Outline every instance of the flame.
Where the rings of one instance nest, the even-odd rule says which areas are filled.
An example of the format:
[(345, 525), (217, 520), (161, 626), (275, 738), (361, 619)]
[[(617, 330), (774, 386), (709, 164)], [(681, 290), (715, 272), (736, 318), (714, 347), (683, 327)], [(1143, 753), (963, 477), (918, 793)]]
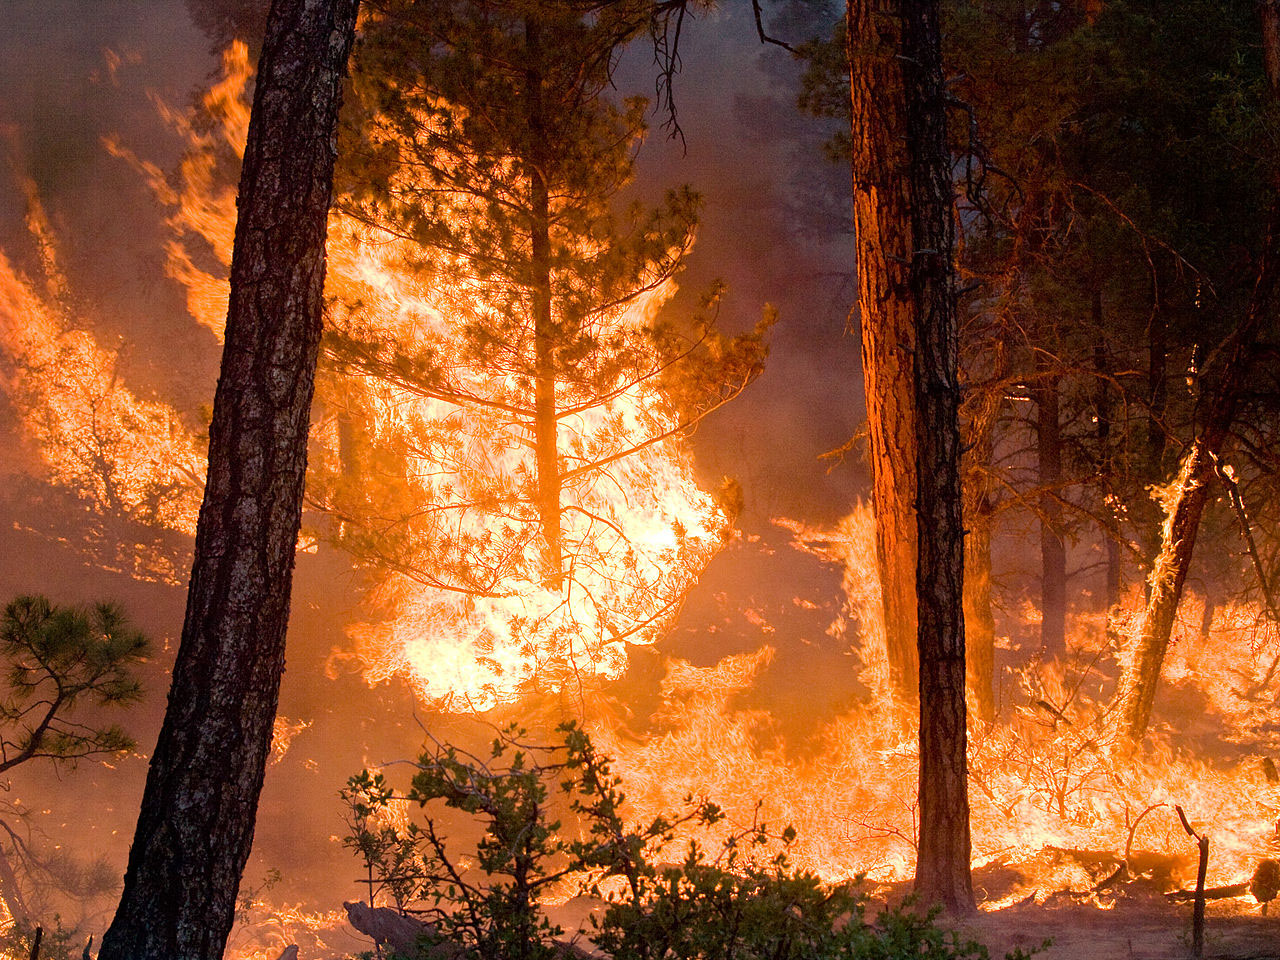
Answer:
[[(201, 97), (201, 121), (153, 96), (152, 100), (162, 120), (189, 146), (174, 178), (154, 164), (139, 157), (113, 136), (103, 142), (109, 152), (129, 162), (142, 176), (160, 203), (170, 211), (166, 221), (172, 235), (166, 246), (166, 274), (186, 290), (188, 310), (193, 318), (222, 339), (230, 298), (225, 272), (231, 262), (235, 229), (236, 183), (224, 175), (228, 165), (236, 166), (243, 157), (249, 124), (249, 103), (245, 94), (253, 74), (247, 44), (236, 39), (224, 53), (221, 78)], [(198, 265), (213, 258), (209, 268)]]
[[(1280, 652), (1280, 632), (1251, 604), (1233, 604), (1218, 610), (1209, 637), (1199, 638), (1202, 598), (1188, 595), (1165, 668), (1166, 698), (1191, 700), (1202, 729), (1160, 729), (1151, 748), (1136, 756), (1113, 750), (1113, 688), (1128, 626), (1142, 609), (1136, 589), (1120, 611), (1074, 616), (1070, 661), (1062, 665), (1031, 665), (1013, 673), (1016, 686), (1004, 716), (990, 726), (971, 718), (969, 767), (975, 887), (985, 910), (1072, 890), (1077, 901), (1113, 907), (1116, 890), (1102, 884), (1127, 856), (1127, 877), (1149, 876), (1160, 890), (1195, 884), (1196, 846), (1178, 821), (1175, 804), (1211, 839), (1208, 886), (1246, 882), (1260, 859), (1280, 855), (1280, 778), (1256, 751), (1274, 749), (1273, 731), (1280, 717), (1274, 697), (1250, 696), (1247, 688)], [(807, 751), (786, 750), (767, 711), (734, 705), (774, 656), (769, 647), (704, 668), (669, 659), (654, 736), (644, 741), (607, 722), (596, 735), (604, 752), (613, 755), (638, 821), (677, 808), (685, 795), (710, 796), (739, 826), (757, 817), (776, 827), (795, 825), (799, 836), (791, 861), (833, 880), (863, 873), (878, 881), (909, 881), (914, 869), (917, 758), (914, 729), (889, 715), (879, 685), (885, 676), (870, 514), (862, 506), (831, 531), (786, 522), (799, 544), (844, 567), (846, 606), (830, 630), (849, 641), (863, 667), (849, 674), (869, 690), (860, 703), (824, 725)], [(1220, 759), (1194, 742), (1212, 731), (1241, 746), (1235, 759)]]
[(0, 251), (0, 357), (3, 361), (4, 389), (22, 411), (24, 428), (37, 447), (49, 481), (73, 492), (98, 515), (123, 518), (193, 534), (199, 507), (203, 461), (193, 437), (172, 408), (160, 402), (140, 398), (122, 380), (117, 353), (104, 349), (67, 306), (73, 302), (66, 277), (59, 265), (56, 244), (33, 185), (28, 183), (28, 226), (44, 268), (44, 289), (18, 272), (10, 259)]
[[(617, 677), (626, 667), (626, 644), (652, 643), (671, 622), (683, 594), (725, 539), (728, 520), (713, 498), (693, 483), (691, 458), (665, 397), (648, 381), (620, 387), (613, 396), (561, 420), (561, 455), (567, 466), (561, 502), (568, 571), (561, 589), (546, 584), (531, 495), (536, 472), (527, 419), (514, 414), (531, 389), (518, 361), (504, 367), (472, 360), (463, 325), (495, 311), (479, 281), (445, 281), (418, 268), (413, 247), (375, 226), (334, 211), (329, 228), (327, 295), (332, 303), (329, 333), (348, 342), (383, 345), (394, 374), (410, 375), (413, 357), (430, 356), (438, 363), (431, 382), (449, 384), (444, 393), (370, 375), (349, 363), (323, 370), (318, 386), (308, 496), (335, 518), (327, 536), (353, 549), (376, 577), (369, 601), (378, 618), (349, 629), (372, 682), (406, 675), (424, 700), (482, 710), (515, 698), (534, 681), (581, 695), (593, 679)], [(236, 213), (227, 164), (242, 157), (248, 116), (245, 93), (251, 74), (246, 47), (235, 42), (224, 56), (223, 77), (203, 99), (200, 123), (160, 103), (161, 114), (188, 146), (177, 175), (167, 176), (114, 141), (107, 146), (140, 170), (169, 214), (168, 274), (187, 288), (189, 309), (199, 321), (220, 335)], [(601, 320), (604, 334), (638, 337), (676, 287), (668, 280)], [(343, 430), (374, 450), (372, 463), (352, 482)], [(574, 476), (572, 466), (590, 462), (604, 465)], [(636, 438), (652, 438), (630, 452)]]
[[(676, 437), (656, 442), (566, 486), (563, 505), (572, 571), (563, 590), (545, 584), (527, 494), (534, 468), (526, 428), (503, 407), (528, 388), (518, 375), (471, 362), (457, 320), (488, 307), (462, 282), (451, 288), (416, 268), (411, 250), (371, 226), (335, 212), (330, 222), (330, 334), (411, 346), (404, 355), (435, 355), (450, 397), (331, 365), (319, 384), (310, 496), (334, 518), (325, 535), (349, 546), (367, 532), (369, 516), (401, 540), (397, 553), (370, 560), (380, 574), (369, 599), (377, 618), (350, 628), (371, 682), (406, 675), (423, 699), (483, 709), (518, 697), (534, 680), (582, 692), (593, 679), (618, 676), (626, 666), (626, 643), (653, 643), (676, 616), (678, 599), (724, 540), (727, 522), (715, 500), (693, 482), (689, 450)], [(1238, 883), (1277, 848), (1280, 787), (1265, 774), (1277, 707), (1247, 690), (1280, 650), (1280, 636), (1255, 607), (1240, 603), (1220, 609), (1207, 639), (1183, 625), (1165, 664), (1166, 687), (1236, 747), (1236, 759), (1218, 759), (1196, 748), (1190, 731), (1161, 730), (1152, 748), (1134, 758), (1112, 750), (1111, 686), (1141, 601), (1136, 592), (1119, 612), (1073, 616), (1070, 662), (1020, 668), (1004, 715), (994, 725), (973, 724), (970, 762), (974, 864), (989, 908), (1068, 888), (1108, 904), (1101, 882), (1126, 857), (1130, 874), (1159, 872), (1165, 885), (1187, 884), (1195, 849), (1174, 814), (1175, 803), (1212, 839), (1208, 884)], [(598, 745), (614, 758), (638, 820), (678, 808), (686, 795), (708, 795), (729, 811), (728, 829), (758, 820), (798, 829), (792, 862), (833, 879), (864, 872), (881, 881), (906, 880), (914, 865), (916, 749), (911, 727), (892, 712), (870, 510), (861, 505), (832, 531), (786, 522), (798, 545), (841, 567), (846, 603), (829, 630), (856, 654), (849, 685), (864, 692), (861, 703), (827, 722), (802, 751), (783, 743), (772, 715), (739, 702), (776, 655), (769, 646), (704, 667), (669, 659), (654, 736), (641, 741), (617, 724), (598, 724)], [(52, 479), (115, 509), (191, 532), (202, 465), (178, 419), (164, 405), (141, 399), (121, 384), (115, 357), (69, 319), (66, 286), (46, 224), (33, 203), (32, 231), (47, 267), (43, 291), (0, 255), (0, 341), (13, 369), (40, 372), (6, 384), (31, 412), (27, 422)], [(234, 223), (234, 195), (223, 174), (227, 160), (240, 157), (247, 121), (248, 51), (236, 44), (226, 55), (224, 77), (204, 100), (207, 125), (160, 106), (190, 149), (175, 179), (111, 144), (141, 171), (170, 215), (169, 274), (186, 288), (193, 317), (221, 333)], [(575, 417), (562, 452), (569, 462), (606, 460), (636, 437), (663, 437), (676, 425), (661, 396), (638, 385)], [(641, 330), (675, 290), (669, 282), (607, 318), (617, 331)], [(376, 449), (373, 473), (347, 483), (344, 429)], [(295, 912), (271, 922), (315, 930), (334, 918)], [(286, 942), (282, 932), (271, 944), (246, 947), (243, 957), (265, 956)], [(1182, 614), (1197, 625), (1199, 598), (1188, 594)], [(1004, 864), (1014, 879), (987, 881)]]
[(237, 912), (237, 923), (228, 940), (226, 955), (231, 960), (277, 960), (288, 946), (298, 945), (300, 957), (345, 956), (368, 943), (350, 930), (344, 910), (309, 911), (298, 905), (270, 906), (256, 898), (250, 898), (247, 902), (242, 901)]

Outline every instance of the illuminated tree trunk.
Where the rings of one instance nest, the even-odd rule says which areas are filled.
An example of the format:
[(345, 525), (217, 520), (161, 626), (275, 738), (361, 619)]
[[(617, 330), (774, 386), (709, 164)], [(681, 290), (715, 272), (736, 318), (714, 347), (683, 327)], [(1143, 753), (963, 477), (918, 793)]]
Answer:
[(1039, 480), (1042, 490), (1040, 499), (1041, 579), (1041, 650), (1046, 659), (1064, 656), (1066, 652), (1065, 633), (1066, 593), (1066, 550), (1060, 531), (1062, 509), (1059, 501), (1061, 476), (1061, 438), (1058, 377), (1048, 371), (1042, 358), (1038, 356), (1036, 385), (1032, 392), (1037, 406), (1037, 453)]
[(525, 81), (528, 115), (527, 173), (530, 185), (531, 218), (530, 229), (533, 315), (535, 347), (535, 411), (534, 438), (539, 518), (543, 527), (548, 583), (557, 589), (563, 581), (563, 553), (560, 510), (561, 479), (558, 458), (557, 376), (554, 351), (556, 337), (552, 309), (550, 226), (549, 200), (542, 146), (548, 133), (543, 98), (540, 25), (531, 17), (525, 23), (528, 64)]
[[(1094, 349), (1094, 365), (1097, 378), (1097, 391), (1095, 399), (1097, 457), (1098, 471), (1108, 485), (1114, 475), (1115, 462), (1111, 447), (1112, 405), (1108, 378), (1110, 371), (1104, 344), (1099, 342)], [(1106, 609), (1111, 609), (1119, 602), (1122, 583), (1121, 554), (1119, 539), (1119, 519), (1109, 497), (1102, 506), (1103, 513), (1111, 519), (1102, 529), (1105, 557), (1104, 600)], [(1101, 289), (1094, 289), (1092, 311), (1095, 330), (1102, 330), (1103, 316)]]
[(331, 197), (335, 131), (343, 78), (354, 29), (357, 0), (274, 0), (261, 58), (240, 185), (226, 338), (210, 433), (208, 476), (198, 526), (185, 621), (163, 726), (152, 758), (119, 908), (98, 954), (102, 960), (211, 960), (222, 957), (251, 840), (278, 700), (296, 539), (299, 528), (313, 382), (321, 330), (327, 213)]
[[(1161, 547), (1153, 563), (1148, 600), (1135, 635), (1131, 659), (1119, 678), (1116, 695), (1121, 711), (1124, 737), (1130, 747), (1136, 746), (1147, 731), (1160, 674), (1202, 516), (1213, 485), (1216, 461), (1221, 454), (1256, 357), (1255, 343), (1261, 326), (1274, 310), (1277, 279), (1280, 274), (1280, 164), (1272, 172), (1273, 196), (1258, 273), (1246, 317), (1221, 347), (1222, 373), (1215, 383), (1203, 429), (1190, 446), (1165, 503), (1166, 517), (1162, 530)], [(1264, 0), (1259, 5), (1262, 22), (1263, 52), (1272, 108), (1280, 104), (1280, 0)]]
[[(994, 430), (1002, 402), (1002, 391), (988, 388), (972, 413), (965, 440), (964, 513), (966, 531), (964, 556), (963, 607), (968, 685), (972, 705), (982, 720), (989, 722), (995, 718), (994, 659), (995, 625), (993, 614), (992, 577), (993, 472), (991, 468)], [(1006, 373), (1006, 359), (998, 345), (994, 380), (999, 381)]]
[(968, 687), (976, 713), (983, 721), (992, 722), (995, 717), (994, 662), (995, 628), (992, 603), (991, 540), (992, 526), (990, 495), (985, 489), (977, 494), (966, 513), (966, 535), (964, 553), (964, 620)]
[[(970, 863), (963, 604), (964, 539), (960, 471), (958, 340), (954, 289), (951, 160), (946, 134), (946, 97), (942, 72), (937, 0), (847, 0), (852, 121), (852, 168), (864, 370), (871, 435), (878, 545), (884, 577), (890, 668), (904, 700), (913, 694), (908, 663), (918, 664), (920, 821), (916, 889), (925, 904), (963, 913), (973, 909)], [(913, 649), (900, 637), (913, 592), (919, 612)], [(909, 544), (917, 563), (909, 580), (902, 571)], [(918, 505), (916, 522), (911, 521), (913, 499)], [(904, 597), (903, 583), (914, 584)]]
[(905, 138), (906, 112), (898, 54), (899, 31), (896, 0), (850, 0), (847, 7), (852, 116), (852, 170), (863, 377), (868, 421), (877, 557), (881, 580), (888, 665), (894, 688), (903, 704), (915, 703), (917, 687), (915, 460), (916, 429), (913, 402), (913, 352), (915, 348), (915, 308), (910, 279), (912, 240), (911, 232), (909, 164)]

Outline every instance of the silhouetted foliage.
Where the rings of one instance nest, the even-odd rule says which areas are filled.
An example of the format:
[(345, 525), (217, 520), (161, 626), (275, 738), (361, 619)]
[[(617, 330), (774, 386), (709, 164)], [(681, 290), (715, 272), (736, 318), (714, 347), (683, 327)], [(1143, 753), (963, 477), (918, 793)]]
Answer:
[[(791, 827), (773, 833), (763, 821), (726, 829), (722, 810), (709, 800), (686, 797), (684, 812), (637, 825), (627, 821), (621, 781), (581, 728), (571, 721), (558, 727), (564, 742), (554, 748), (528, 743), (526, 731), (513, 726), (497, 733), (486, 758), (438, 743), (421, 755), (408, 793), (398, 798), (383, 774), (365, 771), (351, 778), (342, 793), (350, 831), (344, 842), (365, 862), (371, 901), (387, 900), (402, 912), (422, 916), (434, 926), (416, 956), (431, 957), (443, 945), (473, 960), (544, 960), (563, 955), (565, 931), (544, 914), (545, 894), (589, 894), (604, 907), (577, 936), (586, 936), (600, 954), (618, 960), (715, 957), (724, 960), (815, 960), (828, 957), (861, 960), (987, 958), (986, 948), (941, 929), (909, 905), (868, 918), (860, 879), (834, 884), (789, 865), (787, 849), (797, 836)], [(473, 848), (462, 853), (444, 837), (444, 810), (460, 811), (476, 820), (483, 833)], [(722, 827), (710, 849), (688, 840), (673, 862), (677, 830)], [(433, 809), (419, 821), (409, 816), (413, 807)], [(568, 830), (554, 812), (572, 822)]]

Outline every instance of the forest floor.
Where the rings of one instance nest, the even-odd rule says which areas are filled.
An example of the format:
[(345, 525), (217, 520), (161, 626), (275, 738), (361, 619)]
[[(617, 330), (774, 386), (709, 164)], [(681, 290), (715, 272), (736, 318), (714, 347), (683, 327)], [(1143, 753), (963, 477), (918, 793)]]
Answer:
[[(1186, 960), (1191, 957), (1191, 903), (1168, 904), (1162, 897), (1145, 902), (1118, 902), (1110, 909), (1080, 904), (1015, 906), (983, 914), (961, 926), (961, 933), (986, 945), (996, 960), (1015, 949), (1031, 950), (1051, 938), (1052, 946), (1036, 955), (1044, 960)], [(1264, 917), (1251, 899), (1207, 904), (1203, 957), (1221, 960), (1280, 960), (1280, 910)]]

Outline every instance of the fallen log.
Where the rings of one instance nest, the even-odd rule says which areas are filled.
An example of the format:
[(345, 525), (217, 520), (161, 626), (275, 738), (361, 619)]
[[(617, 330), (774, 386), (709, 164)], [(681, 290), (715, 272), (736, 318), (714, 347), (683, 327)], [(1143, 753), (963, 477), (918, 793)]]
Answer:
[[(362, 902), (343, 902), (349, 922), (359, 932), (370, 937), (380, 946), (388, 947), (393, 952), (410, 953), (419, 948), (420, 942), (437, 940), (437, 929), (429, 923), (387, 907), (372, 907)], [(430, 956), (439, 960), (453, 960), (463, 952), (453, 945), (437, 941), (430, 949)]]
[[(1239, 896), (1249, 892), (1249, 884), (1246, 882), (1204, 889), (1201, 894), (1205, 900), (1215, 900)], [(1198, 892), (1194, 889), (1182, 889), (1169, 892), (1164, 895), (1169, 901), (1195, 901)]]
[[(372, 938), (378, 945), (388, 947), (393, 951), (414, 955), (412, 951), (427, 949), (426, 955), (433, 960), (459, 960), (465, 952), (459, 945), (440, 940), (436, 927), (427, 922), (386, 907), (372, 907), (362, 902), (344, 902), (344, 906), (350, 923), (357, 931)], [(571, 940), (555, 940), (552, 945), (561, 960), (598, 960), (598, 956), (589, 949)]]

